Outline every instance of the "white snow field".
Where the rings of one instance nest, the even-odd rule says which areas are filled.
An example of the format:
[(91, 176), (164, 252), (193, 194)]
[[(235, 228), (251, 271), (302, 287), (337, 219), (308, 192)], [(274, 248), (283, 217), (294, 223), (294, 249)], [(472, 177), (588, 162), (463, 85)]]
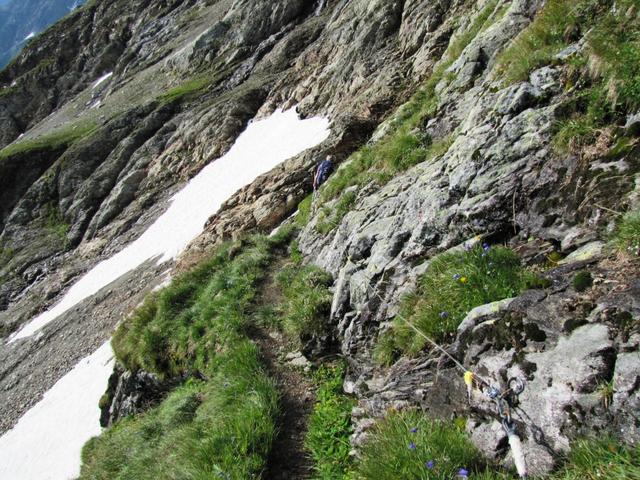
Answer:
[[(241, 135), (228, 153), (207, 166), (172, 198), (171, 206), (142, 236), (113, 257), (100, 263), (73, 286), (59, 304), (37, 317), (12, 338), (11, 342), (31, 335), (61, 314), (124, 274), (150, 258), (159, 257), (159, 263), (174, 258), (201, 232), (207, 219), (220, 208), (221, 204), (239, 189), (287, 159), (322, 142), (329, 136), (329, 122), (324, 118), (299, 119), (293, 107), (287, 111), (276, 110), (269, 118), (251, 123)], [(0, 480), (65, 480), (79, 476), (81, 447), (88, 439), (100, 433), (98, 402), (105, 389), (113, 365), (111, 348), (108, 342), (89, 357), (83, 360), (45, 394), (44, 398), (23, 416), (15, 427), (0, 438)]]
[(77, 477), (80, 472), (80, 458), (81, 448), (88, 439), (100, 433), (98, 402), (106, 387), (106, 382), (113, 369), (113, 355), (110, 344), (106, 343), (93, 354), (79, 363), (76, 367), (60, 380), (44, 395), (43, 399), (25, 414), (13, 429), (0, 438), (0, 480), (66, 480)]
[(135, 241), (116, 255), (100, 263), (73, 285), (61, 301), (51, 309), (39, 315), (10, 338), (9, 343), (30, 336), (60, 315), (124, 274), (151, 258), (160, 257), (158, 263), (174, 258), (195, 238), (202, 232), (206, 220), (219, 209), (223, 202), (241, 188), (287, 159), (324, 141), (329, 136), (329, 125), (327, 120), (322, 118), (299, 119), (294, 107), (286, 112), (278, 110), (265, 120), (252, 122), (239, 137), (227, 154), (208, 165), (179, 192), (173, 197), (169, 209)]

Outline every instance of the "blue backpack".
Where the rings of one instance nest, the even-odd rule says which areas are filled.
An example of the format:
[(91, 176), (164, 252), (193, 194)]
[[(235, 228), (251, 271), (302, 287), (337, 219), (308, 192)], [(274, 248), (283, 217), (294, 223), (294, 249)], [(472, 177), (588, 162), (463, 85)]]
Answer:
[(318, 176), (317, 174), (318, 182), (318, 186), (325, 182), (333, 170), (333, 163), (330, 161), (332, 160), (324, 159), (318, 168)]

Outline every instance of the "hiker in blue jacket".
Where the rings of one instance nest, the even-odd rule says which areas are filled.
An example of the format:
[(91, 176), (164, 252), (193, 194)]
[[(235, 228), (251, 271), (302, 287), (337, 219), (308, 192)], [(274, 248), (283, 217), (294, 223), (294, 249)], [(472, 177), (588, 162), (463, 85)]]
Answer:
[(326, 181), (333, 170), (333, 164), (331, 155), (327, 155), (325, 159), (319, 164), (316, 170), (313, 180), (313, 188), (315, 193), (320, 186)]

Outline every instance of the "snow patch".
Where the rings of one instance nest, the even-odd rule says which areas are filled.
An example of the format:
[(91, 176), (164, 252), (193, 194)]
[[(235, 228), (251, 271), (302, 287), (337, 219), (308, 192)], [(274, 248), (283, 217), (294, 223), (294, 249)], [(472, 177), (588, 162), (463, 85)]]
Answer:
[(93, 84), (92, 89), (98, 88), (97, 87), (108, 79), (113, 75), (113, 72), (110, 72), (101, 77)]
[(23, 42), (27, 41), (35, 37), (37, 33), (38, 32), (31, 31), (23, 40)]
[(59, 304), (38, 316), (9, 339), (9, 343), (30, 336), (66, 311), (129, 271), (152, 258), (159, 258), (158, 264), (176, 257), (195, 238), (202, 232), (205, 223), (232, 194), (289, 158), (324, 141), (330, 133), (328, 120), (321, 118), (299, 119), (295, 107), (285, 112), (278, 110), (266, 119), (252, 122), (238, 138), (227, 154), (208, 165), (179, 192), (172, 199), (168, 210), (135, 241), (113, 257), (100, 263), (73, 285)]
[(75, 368), (62, 378), (44, 395), (43, 399), (25, 414), (13, 429), (0, 438), (0, 478), (16, 480), (63, 480), (77, 477), (80, 472), (80, 456), (82, 445), (92, 437), (100, 434), (101, 430), (99, 423), (100, 413), (98, 403), (107, 386), (107, 381), (113, 369), (113, 354), (109, 341), (94, 353), (77, 364)]

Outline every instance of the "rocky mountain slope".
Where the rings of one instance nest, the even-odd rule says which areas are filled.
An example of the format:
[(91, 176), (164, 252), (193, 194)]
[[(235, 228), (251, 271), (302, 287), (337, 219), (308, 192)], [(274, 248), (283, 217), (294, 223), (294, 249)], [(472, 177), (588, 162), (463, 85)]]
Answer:
[[(299, 208), (296, 244), (303, 258), (332, 275), (332, 304), (322, 332), (304, 332), (307, 355), (318, 360), (338, 352), (349, 364), (344, 390), (355, 397), (353, 446), (364, 446), (374, 424), (390, 410), (417, 406), (439, 419), (466, 418), (465, 429), (478, 450), (494, 462), (511, 464), (507, 436), (492, 400), (480, 393), (489, 384), (507, 390), (513, 377), (526, 382), (523, 392), (513, 400), (513, 422), (523, 442), (530, 473), (548, 473), (577, 438), (604, 431), (632, 444), (638, 441), (640, 287), (636, 252), (617, 255), (605, 245), (624, 212), (638, 208), (638, 183), (636, 71), (625, 67), (638, 58), (636, 41), (624, 35), (639, 28), (635, 3), (580, 2), (490, 1), (477, 4), (461, 1), (323, 1), (139, 0), (89, 3), (38, 37), (0, 75), (0, 203), (1, 253), (0, 324), (5, 337), (57, 299), (78, 275), (132, 241), (165, 208), (167, 199), (187, 179), (227, 150), (250, 119), (295, 104), (302, 115), (327, 115), (332, 121), (332, 135), (321, 146), (286, 162), (236, 194), (212, 219), (176, 265), (145, 265), (56, 320), (35, 337), (0, 347), (0, 432), (10, 428), (28, 407), (78, 360), (108, 339), (117, 323), (153, 288), (168, 268), (186, 272), (207, 258), (222, 241), (273, 229)], [(411, 349), (402, 344), (406, 294), (417, 290), (437, 254), (477, 249), (485, 241), (487, 251), (506, 244), (539, 279), (511, 296), (470, 311), (440, 339), (449, 355), (481, 380), (469, 398), (462, 374), (449, 357), (425, 345)], [(308, 196), (314, 164), (323, 153), (332, 153), (342, 164), (310, 208)], [(392, 338), (384, 362), (378, 358), (384, 338)], [(593, 281), (583, 289), (575, 280), (579, 274)]]
[(7, 0), (0, 3), (0, 43), (2, 47), (0, 53), (0, 67), (4, 67), (30, 39), (61, 18), (80, 6), (84, 2), (76, 0), (20, 1)]

